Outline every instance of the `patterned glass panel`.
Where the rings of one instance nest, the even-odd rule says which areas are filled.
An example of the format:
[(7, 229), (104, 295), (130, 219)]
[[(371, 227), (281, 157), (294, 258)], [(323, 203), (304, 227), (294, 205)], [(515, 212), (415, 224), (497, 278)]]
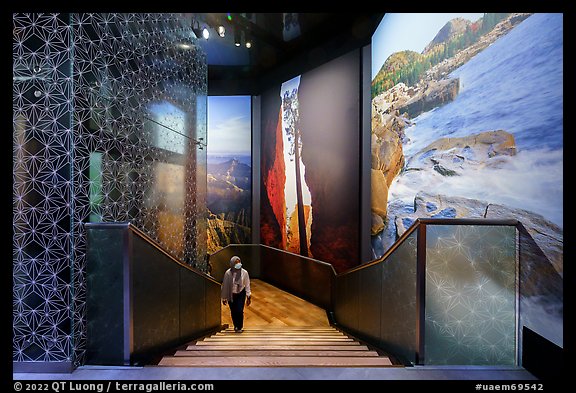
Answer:
[(426, 232), (425, 365), (516, 365), (516, 227), (500, 226), (427, 225)]
[(85, 284), (86, 235), (83, 223), (93, 221), (130, 221), (160, 243), (177, 258), (201, 269), (206, 269), (206, 183), (206, 113), (207, 70), (205, 54), (198, 47), (188, 19), (176, 14), (125, 14), (113, 13), (49, 14), (13, 14), (13, 189), (14, 345), (13, 360), (18, 361), (74, 361), (76, 365), (82, 363), (86, 337)]
[(72, 229), (70, 211), (72, 200), (72, 189), (70, 180), (72, 137), (71, 133), (72, 93), (69, 16), (54, 14), (13, 14), (13, 361), (52, 361), (59, 362), (71, 360), (71, 273)]
[(382, 264), (382, 299), (381, 332), (382, 344), (397, 356), (402, 356), (405, 360), (414, 364), (416, 360), (417, 345), (416, 326), (416, 293), (417, 243), (417, 231), (413, 231), (404, 241)]

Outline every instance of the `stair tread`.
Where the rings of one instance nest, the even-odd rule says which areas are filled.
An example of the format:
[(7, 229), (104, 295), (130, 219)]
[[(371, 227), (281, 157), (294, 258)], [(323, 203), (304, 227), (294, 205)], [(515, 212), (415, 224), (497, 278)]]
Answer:
[(247, 307), (245, 311), (244, 328), (241, 334), (234, 331), (229, 309), (223, 307), (221, 311), (221, 322), (224, 328), (200, 338), (191, 340), (183, 347), (174, 350), (171, 356), (164, 356), (157, 366), (194, 367), (357, 367), (394, 367), (390, 359), (376, 350), (329, 323), (328, 315), (325, 310), (258, 280), (254, 279), (252, 283), (255, 296), (261, 296), (260, 301), (255, 297), (257, 307)]
[(318, 340), (258, 340), (247, 339), (243, 340), (225, 341), (220, 340), (200, 341), (196, 342), (195, 345), (222, 345), (220, 346), (233, 345), (253, 346), (262, 345), (335, 345), (360, 345), (360, 343), (352, 340), (346, 341)]
[(331, 344), (310, 346), (308, 347), (300, 345), (279, 345), (275, 344), (269, 345), (254, 345), (248, 346), (231, 344), (226, 346), (218, 345), (191, 345), (187, 347), (187, 351), (197, 351), (220, 350), (335, 350), (346, 351), (369, 350), (365, 345), (335, 345)]
[(223, 357), (220, 356), (216, 357), (165, 357), (160, 361), (159, 366), (186, 366), (209, 367), (257, 367), (261, 366), (266, 367), (277, 367), (281, 366), (292, 367), (318, 367), (333, 366), (350, 367), (391, 366), (391, 361), (386, 357), (330, 357), (322, 356), (318, 357), (312, 356), (278, 357), (259, 357), (253, 356)]
[[(244, 327), (244, 332), (269, 332), (306, 333), (312, 332), (313, 333), (325, 332), (328, 333), (341, 333), (339, 330), (331, 328), (319, 328), (315, 329), (311, 328), (300, 328), (278, 327), (256, 328), (248, 328)], [(234, 332), (234, 328), (222, 329), (221, 332)]]
[[(315, 336), (334, 337), (347, 336), (340, 332), (269, 332), (265, 331), (259, 332), (248, 331), (244, 331), (240, 334), (243, 336), (278, 336), (297, 337), (304, 336), (306, 337), (311, 336)], [(223, 337), (236, 336), (239, 334), (233, 331), (228, 332), (220, 332), (213, 335), (213, 337)]]
[(355, 356), (368, 357), (379, 356), (377, 352), (370, 350), (331, 350), (327, 349), (321, 350), (311, 350), (306, 348), (302, 350), (231, 350), (227, 349), (198, 351), (186, 350), (179, 350), (172, 356), (192, 357), (197, 356), (199, 357), (210, 356), (214, 357), (219, 356), (254, 356), (258, 357), (271, 356), (336, 356)]
[(345, 336), (339, 337), (319, 337), (315, 336), (301, 337), (288, 337), (270, 336), (260, 337), (244, 336), (241, 334), (236, 334), (235, 336), (207, 337), (200, 341), (208, 342), (225, 342), (248, 341), (257, 341), (259, 340), (276, 341), (330, 341), (341, 342), (354, 341), (354, 339)]

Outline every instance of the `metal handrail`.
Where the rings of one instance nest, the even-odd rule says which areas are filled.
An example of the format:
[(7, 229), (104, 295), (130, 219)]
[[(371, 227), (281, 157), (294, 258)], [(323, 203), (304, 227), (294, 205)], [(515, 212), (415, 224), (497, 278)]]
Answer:
[(179, 260), (172, 255), (155, 240), (130, 222), (116, 222), (112, 223), (104, 222), (100, 222), (96, 223), (85, 223), (84, 226), (94, 228), (102, 227), (113, 228), (113, 227), (126, 228), (141, 238), (147, 243), (155, 248), (175, 263), (191, 271), (216, 284), (221, 285), (221, 283), (205, 273)]
[(331, 269), (336, 277), (337, 274), (332, 264), (309, 257), (287, 251), (262, 244), (241, 244), (231, 243), (212, 254), (210, 256), (215, 255), (229, 248), (236, 247), (263, 247), (274, 251), (292, 255), (296, 257), (308, 260), (311, 262), (326, 266), (326, 267)]
[(470, 225), (493, 226), (517, 226), (520, 222), (515, 219), (496, 219), (474, 218), (417, 218), (413, 224), (407, 229), (381, 257), (354, 267), (339, 273), (336, 272), (332, 264), (309, 257), (308, 257), (262, 244), (230, 244), (222, 248), (213, 254), (214, 255), (228, 248), (237, 247), (265, 247), (282, 253), (289, 254), (308, 260), (312, 262), (324, 265), (329, 265), (335, 277), (340, 277), (372, 266), (385, 261), (404, 241), (408, 237), (422, 225)]
[(404, 232), (384, 254), (382, 257), (376, 259), (354, 267), (337, 274), (338, 277), (346, 275), (369, 267), (385, 261), (404, 241), (409, 236), (422, 225), (471, 225), (494, 226), (518, 226), (519, 221), (515, 219), (495, 219), (473, 218), (456, 218), (452, 219), (442, 218), (417, 218), (413, 224)]

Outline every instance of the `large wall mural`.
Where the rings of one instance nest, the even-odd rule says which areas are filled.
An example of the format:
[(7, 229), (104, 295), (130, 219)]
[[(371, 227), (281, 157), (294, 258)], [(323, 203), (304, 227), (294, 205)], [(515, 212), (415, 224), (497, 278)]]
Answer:
[(85, 270), (86, 236), (83, 223), (98, 221), (129, 221), (153, 238), (175, 257), (201, 269), (205, 269), (206, 240), (205, 203), (206, 152), (205, 148), (207, 72), (205, 56), (197, 46), (188, 20), (173, 14), (13, 14), (13, 101), (14, 287), (14, 361), (73, 362), (76, 366), (83, 362), (86, 338), (86, 289)]
[(208, 137), (207, 166), (208, 170), (207, 189), (208, 229), (207, 247), (208, 253), (213, 253), (230, 244), (251, 243), (252, 159), (251, 96), (208, 96)]
[(419, 217), (466, 218), (517, 218), (542, 250), (553, 273), (542, 278), (555, 294), (546, 301), (533, 299), (548, 317), (533, 325), (555, 343), (562, 343), (562, 334), (548, 334), (544, 321), (562, 321), (563, 232), (563, 15), (515, 13), (439, 14), (386, 14), (372, 39), (372, 172), (372, 249), (374, 259), (382, 256), (396, 240)]
[(358, 264), (359, 260), (359, 149), (359, 52), (354, 51), (305, 74), (298, 76), (263, 94), (262, 99), (262, 135), (261, 240), (264, 244), (331, 263), (339, 272)]

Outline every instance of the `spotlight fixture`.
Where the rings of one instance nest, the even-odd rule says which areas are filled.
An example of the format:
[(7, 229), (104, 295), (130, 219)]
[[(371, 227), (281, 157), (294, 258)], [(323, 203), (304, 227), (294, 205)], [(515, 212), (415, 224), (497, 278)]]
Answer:
[(236, 47), (240, 47), (241, 45), (241, 31), (236, 28), (234, 30), (234, 43)]
[(246, 30), (245, 35), (245, 44), (246, 48), (250, 49), (252, 47), (251, 36)]
[(205, 26), (202, 30), (200, 27), (200, 25), (198, 21), (193, 21), (192, 25), (192, 29), (194, 33), (198, 39), (202, 38), (208, 39), (209, 37), (209, 32)]
[(219, 25), (217, 29), (218, 35), (223, 38), (225, 37), (225, 27), (223, 25)]

